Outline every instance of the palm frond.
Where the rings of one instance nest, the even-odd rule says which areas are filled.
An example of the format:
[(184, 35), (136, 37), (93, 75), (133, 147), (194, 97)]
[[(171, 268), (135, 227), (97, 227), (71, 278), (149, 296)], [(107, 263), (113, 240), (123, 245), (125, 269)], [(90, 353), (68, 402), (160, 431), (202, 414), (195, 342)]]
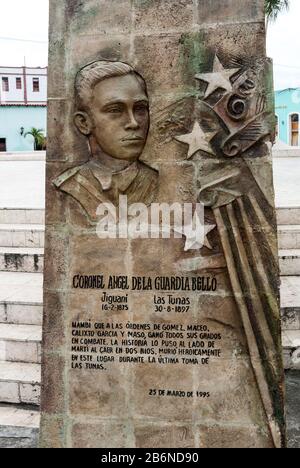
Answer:
[(39, 149), (45, 146), (46, 139), (44, 134), (44, 130), (42, 129), (38, 129), (33, 127), (30, 131), (28, 131), (24, 134), (24, 138), (25, 138), (29, 135), (33, 137), (34, 141), (34, 150)]
[(284, 11), (289, 9), (290, 1), (288, 0), (265, 0), (265, 11), (267, 18), (271, 21), (275, 21), (277, 18), (280, 12)]

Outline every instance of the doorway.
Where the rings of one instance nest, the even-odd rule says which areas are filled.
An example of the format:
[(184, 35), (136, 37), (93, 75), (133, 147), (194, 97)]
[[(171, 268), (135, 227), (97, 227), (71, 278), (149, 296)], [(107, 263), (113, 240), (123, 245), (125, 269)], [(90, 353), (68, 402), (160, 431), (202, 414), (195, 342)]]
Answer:
[(6, 139), (4, 138), (0, 138), (0, 152), (6, 152)]

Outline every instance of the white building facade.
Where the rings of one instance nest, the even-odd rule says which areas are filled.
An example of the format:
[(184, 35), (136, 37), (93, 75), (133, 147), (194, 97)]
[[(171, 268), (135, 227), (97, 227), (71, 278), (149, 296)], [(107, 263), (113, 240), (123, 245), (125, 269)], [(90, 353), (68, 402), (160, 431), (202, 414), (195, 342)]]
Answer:
[(32, 137), (24, 135), (33, 128), (42, 129), (46, 136), (47, 98), (47, 68), (13, 67), (0, 67), (0, 152), (8, 152), (29, 151), (33, 150), (34, 142)]
[(22, 67), (18, 68), (10, 67), (0, 67), (0, 105), (46, 105), (47, 99), (47, 68), (34, 68)]

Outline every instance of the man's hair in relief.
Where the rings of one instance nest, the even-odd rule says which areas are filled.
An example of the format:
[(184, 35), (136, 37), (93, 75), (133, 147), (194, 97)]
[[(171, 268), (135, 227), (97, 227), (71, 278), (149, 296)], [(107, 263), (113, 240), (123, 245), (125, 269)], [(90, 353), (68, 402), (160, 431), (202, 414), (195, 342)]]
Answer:
[(142, 87), (146, 95), (148, 96), (146, 83), (142, 76), (137, 72), (135, 71), (133, 67), (123, 62), (102, 60), (93, 62), (87, 65), (77, 73), (75, 81), (75, 91), (77, 106), (77, 110), (85, 110), (90, 106), (94, 87), (100, 82), (110, 78), (125, 76), (131, 74), (136, 76)]

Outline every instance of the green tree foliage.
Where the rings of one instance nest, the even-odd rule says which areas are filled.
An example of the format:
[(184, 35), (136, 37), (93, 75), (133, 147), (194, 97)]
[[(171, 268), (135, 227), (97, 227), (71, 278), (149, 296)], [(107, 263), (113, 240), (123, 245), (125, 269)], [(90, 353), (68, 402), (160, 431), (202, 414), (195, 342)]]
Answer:
[(46, 144), (46, 139), (43, 132), (45, 131), (42, 129), (37, 129), (33, 127), (30, 131), (26, 132), (23, 137), (27, 137), (29, 135), (33, 137), (34, 141), (34, 150), (41, 150), (45, 148)]
[(269, 21), (275, 21), (277, 18), (280, 12), (289, 8), (290, 1), (288, 0), (265, 0), (265, 10), (268, 22)]

